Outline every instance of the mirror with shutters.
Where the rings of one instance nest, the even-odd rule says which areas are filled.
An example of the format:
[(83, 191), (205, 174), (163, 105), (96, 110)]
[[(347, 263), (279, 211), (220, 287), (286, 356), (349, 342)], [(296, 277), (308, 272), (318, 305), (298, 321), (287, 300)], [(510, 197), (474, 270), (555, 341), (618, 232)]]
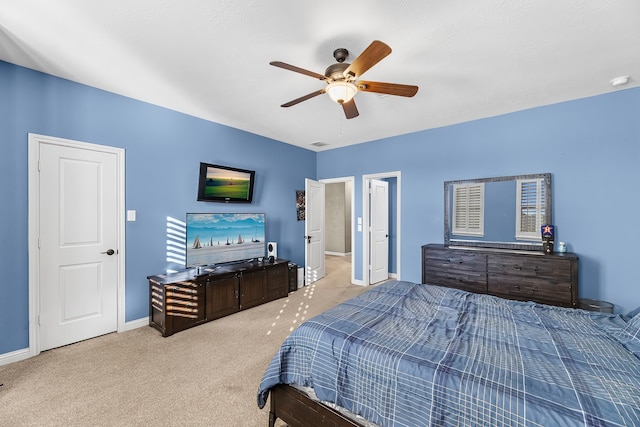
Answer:
[(444, 182), (444, 242), (446, 246), (474, 247), (525, 250), (542, 250), (542, 244), (540, 228), (542, 224), (552, 224), (552, 206), (551, 173), (521, 175), (450, 181)]

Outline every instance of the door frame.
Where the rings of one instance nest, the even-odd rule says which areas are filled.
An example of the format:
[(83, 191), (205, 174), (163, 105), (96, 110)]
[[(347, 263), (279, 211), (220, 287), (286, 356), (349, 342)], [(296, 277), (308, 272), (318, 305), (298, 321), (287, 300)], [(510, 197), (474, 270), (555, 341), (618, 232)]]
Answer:
[[(351, 265), (351, 284), (357, 284), (355, 277), (355, 265), (354, 261), (355, 249), (355, 226), (354, 228), (355, 220), (355, 176), (349, 176), (345, 177), (334, 178), (326, 179), (322, 179), (318, 181), (326, 184), (343, 183), (351, 183), (351, 194), (350, 198), (351, 210), (350, 226), (351, 234), (351, 245), (350, 249)], [(325, 206), (326, 204), (326, 197), (325, 199)]]
[(119, 253), (117, 267), (117, 332), (125, 332), (125, 262), (126, 258), (125, 249), (125, 217), (124, 213), (125, 201), (125, 149), (36, 134), (28, 133), (28, 254), (29, 276), (29, 356), (32, 357), (40, 354), (39, 311), (40, 281), (39, 273), (40, 255), (38, 246), (39, 230), (39, 213), (40, 209), (39, 196), (40, 191), (39, 178), (39, 146), (44, 143), (79, 149), (98, 151), (111, 153), (116, 156), (117, 194), (116, 206), (117, 214), (117, 246)]
[(396, 225), (397, 235), (395, 248), (396, 250), (396, 263), (397, 271), (394, 275), (396, 280), (401, 280), (401, 192), (401, 171), (394, 171), (372, 174), (366, 174), (362, 176), (362, 220), (363, 224), (362, 235), (363, 241), (362, 250), (363, 268), (362, 281), (364, 286), (370, 286), (370, 269), (369, 271), (371, 245), (369, 233), (370, 225), (370, 214), (369, 192), (371, 180), (376, 179), (395, 178), (397, 183), (396, 210)]

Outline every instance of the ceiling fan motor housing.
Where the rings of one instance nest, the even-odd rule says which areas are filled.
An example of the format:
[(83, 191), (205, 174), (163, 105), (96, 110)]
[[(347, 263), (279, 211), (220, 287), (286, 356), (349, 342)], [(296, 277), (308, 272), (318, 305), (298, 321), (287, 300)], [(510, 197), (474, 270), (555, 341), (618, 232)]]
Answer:
[(334, 81), (341, 80), (345, 79), (344, 71), (348, 68), (350, 64), (342, 62), (343, 63), (339, 63), (333, 64), (328, 67), (325, 72), (325, 76), (330, 79)]

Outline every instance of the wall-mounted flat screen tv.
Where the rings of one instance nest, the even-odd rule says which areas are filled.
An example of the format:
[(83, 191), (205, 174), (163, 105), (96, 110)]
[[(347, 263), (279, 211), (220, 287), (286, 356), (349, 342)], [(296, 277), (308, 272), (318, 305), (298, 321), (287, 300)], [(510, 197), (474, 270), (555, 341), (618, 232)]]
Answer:
[(219, 264), (251, 260), (264, 257), (266, 252), (265, 223), (265, 213), (186, 213), (186, 268), (208, 266)]
[(252, 203), (254, 185), (255, 171), (205, 163), (200, 163), (198, 194), (197, 200), (202, 201), (232, 203)]

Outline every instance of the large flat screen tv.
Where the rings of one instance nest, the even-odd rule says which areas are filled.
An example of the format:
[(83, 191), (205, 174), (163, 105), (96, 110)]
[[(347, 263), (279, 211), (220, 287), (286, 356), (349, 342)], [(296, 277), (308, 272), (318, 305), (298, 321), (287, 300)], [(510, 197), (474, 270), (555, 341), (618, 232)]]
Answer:
[(266, 252), (265, 235), (265, 213), (186, 213), (186, 268), (209, 266), (226, 263), (245, 261), (264, 257)]
[(227, 203), (252, 203), (255, 171), (205, 163), (200, 163), (198, 190), (198, 201), (220, 202)]

